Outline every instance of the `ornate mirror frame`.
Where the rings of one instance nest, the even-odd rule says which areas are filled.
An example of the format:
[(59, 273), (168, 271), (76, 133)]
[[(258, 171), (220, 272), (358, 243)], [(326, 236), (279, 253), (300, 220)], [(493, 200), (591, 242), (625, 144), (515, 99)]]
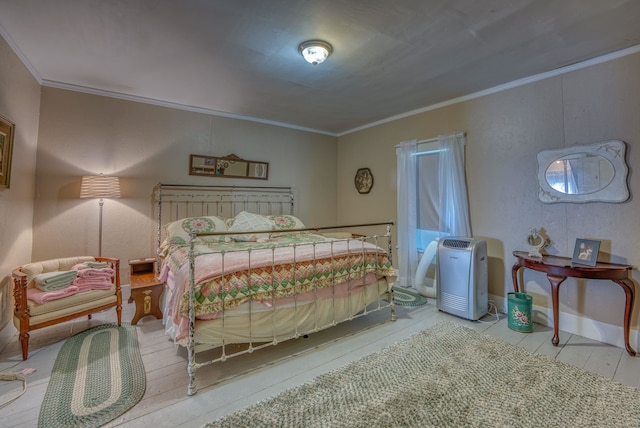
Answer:
[[(541, 202), (550, 203), (568, 202), (579, 203), (596, 201), (601, 202), (624, 202), (630, 197), (627, 183), (628, 169), (626, 162), (626, 144), (619, 140), (610, 140), (588, 145), (578, 145), (562, 149), (541, 151), (537, 156), (538, 164), (538, 195)], [(553, 162), (568, 159), (574, 156), (581, 156), (586, 155), (604, 158), (613, 166), (613, 175), (609, 182), (598, 190), (587, 193), (577, 194), (570, 194), (561, 192), (552, 187), (547, 180), (546, 175), (547, 171)]]

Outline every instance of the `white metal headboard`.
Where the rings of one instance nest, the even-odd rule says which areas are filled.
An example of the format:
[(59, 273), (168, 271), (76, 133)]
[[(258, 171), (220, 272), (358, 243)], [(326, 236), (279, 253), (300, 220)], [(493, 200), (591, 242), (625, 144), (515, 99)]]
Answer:
[(157, 236), (157, 245), (160, 246), (163, 225), (183, 218), (201, 216), (217, 216), (225, 218), (231, 218), (241, 211), (246, 211), (263, 215), (294, 214), (294, 193), (292, 187), (219, 186), (168, 184), (160, 183), (155, 188), (155, 200), (157, 204), (157, 217), (158, 221)]

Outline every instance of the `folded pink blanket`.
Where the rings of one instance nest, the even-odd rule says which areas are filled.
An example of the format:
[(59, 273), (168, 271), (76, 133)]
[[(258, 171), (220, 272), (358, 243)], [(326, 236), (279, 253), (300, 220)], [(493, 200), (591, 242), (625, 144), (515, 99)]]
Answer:
[(113, 285), (111, 280), (115, 273), (114, 269), (110, 268), (85, 268), (78, 271), (78, 277), (73, 281), (73, 285), (77, 286), (81, 292), (93, 290), (109, 290)]
[(97, 269), (90, 268), (88, 269), (79, 270), (77, 274), (78, 278), (111, 278), (115, 273), (114, 269), (109, 268), (105, 268)]
[(92, 290), (107, 290), (111, 288), (113, 284), (109, 278), (77, 278), (73, 283), (74, 286), (78, 287), (81, 292)]
[(39, 304), (43, 304), (48, 302), (66, 297), (80, 292), (80, 288), (76, 286), (72, 285), (62, 289), (54, 291), (42, 291), (36, 288), (29, 288), (27, 291), (27, 298)]

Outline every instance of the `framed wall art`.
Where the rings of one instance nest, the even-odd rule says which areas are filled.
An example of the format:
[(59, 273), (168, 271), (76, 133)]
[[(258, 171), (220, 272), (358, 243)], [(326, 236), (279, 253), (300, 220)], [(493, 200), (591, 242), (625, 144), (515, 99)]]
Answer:
[(361, 168), (357, 170), (356, 175), (354, 179), (354, 183), (357, 190), (360, 194), (368, 194), (373, 186), (374, 181), (373, 176), (369, 168)]
[(597, 264), (598, 252), (599, 254), (600, 241), (596, 240), (580, 239), (576, 239), (572, 261), (573, 264), (581, 264), (589, 266), (594, 266)]
[(11, 122), (0, 116), (0, 189), (9, 188), (10, 184), (10, 180), (12, 159), (13, 141), (14, 137), (15, 125)]
[(235, 154), (231, 154), (224, 157), (217, 157), (191, 154), (190, 157), (189, 174), (194, 175), (215, 177), (242, 178), (268, 180), (268, 175), (269, 163), (242, 159)]

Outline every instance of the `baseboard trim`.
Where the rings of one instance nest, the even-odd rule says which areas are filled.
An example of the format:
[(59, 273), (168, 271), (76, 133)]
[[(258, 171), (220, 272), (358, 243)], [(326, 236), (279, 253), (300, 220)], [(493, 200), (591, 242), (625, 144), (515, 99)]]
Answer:
[[(594, 320), (581, 316), (560, 312), (559, 328), (561, 332), (565, 332), (581, 336), (618, 347), (624, 349), (624, 330), (622, 324), (623, 311), (621, 309), (620, 326), (610, 324)], [(553, 309), (534, 305), (532, 306), (533, 318), (533, 322), (553, 328)], [(507, 297), (492, 295), (490, 293), (489, 298), (496, 306), (499, 312), (506, 314), (508, 305)], [(631, 329), (629, 337), (630, 345), (637, 350), (637, 345), (640, 337), (639, 330)]]

